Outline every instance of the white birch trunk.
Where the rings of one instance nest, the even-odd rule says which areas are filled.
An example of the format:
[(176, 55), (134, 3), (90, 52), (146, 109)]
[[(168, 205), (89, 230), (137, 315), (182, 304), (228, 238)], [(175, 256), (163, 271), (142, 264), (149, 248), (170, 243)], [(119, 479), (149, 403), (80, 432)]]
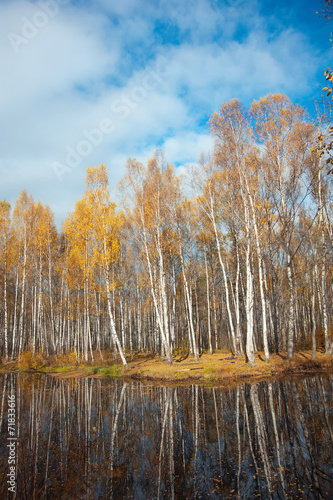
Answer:
[(287, 272), (289, 292), (289, 311), (288, 326), (287, 349), (287, 360), (291, 360), (293, 356), (294, 348), (294, 319), (295, 315), (294, 306), (294, 290), (293, 283), (292, 266), (292, 262), (290, 252), (288, 252), (287, 257)]
[(170, 349), (171, 349), (170, 342), (170, 337), (168, 319), (168, 309), (166, 289), (165, 276), (163, 257), (161, 245), (160, 240), (160, 232), (158, 226), (157, 231), (157, 248), (159, 259), (159, 265), (160, 285), (161, 297), (162, 307), (162, 311), (164, 327), (164, 331), (166, 339)]
[(5, 357), (7, 363), (9, 359), (8, 350), (8, 323), (7, 302), (7, 247), (5, 250), (5, 259), (4, 280), (4, 330), (5, 350)]
[(270, 361), (269, 349), (268, 344), (267, 326), (266, 307), (266, 303), (264, 287), (263, 279), (262, 258), (261, 249), (257, 224), (255, 209), (252, 197), (249, 190), (247, 181), (246, 181), (248, 196), (250, 201), (252, 212), (253, 223), (255, 232), (257, 253), (258, 259), (259, 281), (260, 294), (261, 298), (262, 310), (262, 314), (263, 342), (264, 346), (265, 358), (266, 362)]
[(105, 271), (105, 277), (107, 293), (107, 300), (109, 317), (112, 337), (114, 343), (117, 347), (121, 358), (124, 365), (127, 366), (127, 362), (120, 342), (117, 334), (113, 315), (112, 310), (112, 294), (111, 294), (109, 278), (107, 274), (107, 271)]
[(248, 241), (246, 252), (246, 281), (247, 285), (246, 292), (246, 309), (247, 325), (246, 348), (246, 352), (248, 360), (251, 364), (255, 364), (255, 359), (253, 337), (253, 278), (251, 269), (250, 256), (250, 244)]
[(324, 222), (323, 207), (322, 195), (321, 174), (321, 170), (319, 170), (318, 177), (319, 182), (318, 183), (319, 212), (319, 217), (321, 229), (322, 245), (322, 265), (321, 284), (322, 306), (323, 328), (324, 332), (325, 346), (325, 352), (329, 353), (330, 343), (328, 331), (328, 321), (327, 308), (326, 285), (326, 243)]
[(213, 354), (212, 344), (211, 333), (210, 311), (210, 306), (209, 285), (209, 278), (208, 271), (207, 258), (206, 251), (204, 251), (205, 262), (206, 280), (207, 301), (207, 316), (208, 336), (208, 341), (210, 354)]
[(17, 332), (17, 313), (18, 293), (18, 289), (19, 269), (19, 263), (18, 263), (16, 275), (15, 292), (15, 301), (14, 308), (13, 323), (12, 344), (12, 349), (11, 360), (13, 361), (14, 356), (15, 352), (16, 330)]
[[(315, 307), (315, 294), (316, 296), (315, 277), (313, 272), (312, 287), (311, 303), (312, 319), (312, 360), (316, 360), (316, 321), (315, 312), (316, 314)], [(316, 255), (315, 258), (316, 260)]]
[(221, 267), (224, 281), (225, 289), (226, 303), (228, 315), (230, 330), (233, 346), (234, 352), (238, 353), (236, 345), (235, 334), (232, 315), (230, 306), (230, 302), (228, 284), (226, 272), (224, 263), (222, 257), (220, 245), (214, 213), (211, 207), (211, 219), (213, 226), (217, 247), (219, 260)]
[(25, 234), (24, 241), (24, 246), (23, 265), (22, 286), (21, 305), (19, 323), (19, 346), (18, 355), (20, 355), (22, 350), (23, 340), (24, 327), (23, 326), (24, 322), (25, 302), (25, 291), (26, 273), (27, 251), (26, 240), (26, 236)]
[(251, 267), (250, 256), (251, 251), (250, 240), (250, 225), (248, 209), (245, 203), (245, 217), (247, 236), (246, 261), (246, 311), (247, 325), (246, 348), (246, 353), (248, 360), (251, 364), (255, 363), (254, 345), (253, 338), (253, 304), (254, 300), (253, 293), (253, 279)]
[(145, 252), (148, 268), (151, 286), (151, 289), (154, 307), (157, 320), (160, 331), (163, 347), (165, 350), (167, 357), (169, 363), (172, 363), (172, 355), (168, 341), (167, 337), (166, 337), (161, 316), (158, 305), (154, 287), (154, 283), (151, 265), (149, 253), (147, 243), (146, 235), (146, 231), (143, 226), (143, 236)]
[(125, 355), (117, 334), (116, 329), (114, 318), (112, 311), (112, 297), (110, 284), (107, 266), (107, 257), (106, 242), (105, 237), (103, 242), (104, 260), (104, 276), (106, 284), (107, 297), (107, 301), (109, 317), (112, 338), (115, 346), (117, 346), (120, 356), (124, 365), (127, 366), (127, 363)]
[(235, 301), (236, 323), (236, 354), (242, 354), (243, 351), (241, 337), (240, 319), (239, 296), (239, 290), (240, 268), (240, 263), (238, 245), (236, 240), (236, 251), (237, 265), (236, 274), (235, 297)]
[(186, 276), (183, 255), (182, 251), (182, 247), (183, 246), (179, 245), (179, 253), (181, 261), (182, 272), (183, 276), (185, 290), (188, 309), (188, 314), (190, 330), (191, 339), (191, 343), (193, 347), (193, 351), (194, 357), (195, 359), (199, 359), (198, 347), (196, 341), (193, 322), (192, 305), (192, 303), (190, 299), (189, 290), (188, 284)]

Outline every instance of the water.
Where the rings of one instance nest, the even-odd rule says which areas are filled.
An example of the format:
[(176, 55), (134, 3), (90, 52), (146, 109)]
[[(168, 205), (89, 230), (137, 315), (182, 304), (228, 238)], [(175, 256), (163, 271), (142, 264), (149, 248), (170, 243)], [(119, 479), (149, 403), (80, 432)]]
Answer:
[[(1, 432), (0, 439), (0, 499), (15, 498), (14, 494), (8, 490), (12, 478), (17, 499), (148, 499), (198, 498), (205, 499), (235, 498), (310, 499), (333, 498), (333, 377), (311, 377), (306, 379), (242, 384), (233, 389), (209, 388), (195, 385), (175, 387), (156, 387), (105, 379), (92, 378), (60, 380), (44, 375), (0, 375)], [(8, 413), (8, 401), (15, 402)], [(15, 478), (7, 475), (14, 472)]]

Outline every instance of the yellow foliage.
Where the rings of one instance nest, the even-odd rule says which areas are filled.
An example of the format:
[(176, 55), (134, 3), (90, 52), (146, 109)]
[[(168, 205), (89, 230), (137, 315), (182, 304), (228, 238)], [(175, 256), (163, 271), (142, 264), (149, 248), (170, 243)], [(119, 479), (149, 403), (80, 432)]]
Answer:
[(31, 349), (29, 349), (21, 354), (19, 357), (18, 362), (18, 366), (19, 370), (25, 371), (30, 370), (38, 370), (45, 364), (45, 360), (42, 352), (40, 351), (34, 355)]
[(75, 349), (71, 351), (70, 351), (67, 353), (59, 355), (57, 357), (58, 362), (59, 366), (68, 365), (74, 365), (78, 364), (78, 359), (76, 350)]

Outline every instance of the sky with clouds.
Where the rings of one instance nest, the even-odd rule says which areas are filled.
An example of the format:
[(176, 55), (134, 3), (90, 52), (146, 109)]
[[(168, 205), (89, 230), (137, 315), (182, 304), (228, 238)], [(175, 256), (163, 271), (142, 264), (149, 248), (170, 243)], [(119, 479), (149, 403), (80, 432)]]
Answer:
[(323, 72), (333, 59), (329, 36), (333, 26), (316, 13), (324, 4), (317, 0), (139, 0), (0, 0), (1, 31), (0, 48), (1, 73), (0, 82), (1, 121), (0, 176), (0, 199), (6, 198), (13, 205), (22, 188), (32, 193), (35, 199), (49, 205), (55, 214), (58, 228), (83, 192), (86, 166), (107, 164), (111, 186), (116, 186), (123, 174), (128, 157), (145, 162), (158, 146), (162, 148), (167, 161), (173, 163), (180, 174), (186, 164), (196, 162), (200, 153), (209, 151), (212, 147), (207, 121), (223, 102), (235, 97), (248, 106), (253, 100), (269, 93), (283, 92), (294, 101), (307, 107), (311, 115), (315, 116), (314, 101), (320, 99), (324, 79)]

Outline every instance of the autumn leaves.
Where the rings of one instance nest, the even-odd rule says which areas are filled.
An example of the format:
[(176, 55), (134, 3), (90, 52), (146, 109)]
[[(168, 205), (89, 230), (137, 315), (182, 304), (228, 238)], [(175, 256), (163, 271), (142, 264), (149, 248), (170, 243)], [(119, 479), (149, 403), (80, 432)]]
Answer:
[(327, 352), (332, 351), (329, 310), (332, 306), (332, 231), (331, 176), (326, 175), (328, 167), (313, 149), (318, 132), (306, 118), (305, 111), (278, 93), (255, 101), (248, 112), (236, 99), (224, 104), (209, 120), (216, 147), (210, 155), (201, 157), (197, 165), (189, 169), (187, 178), (192, 188), (192, 195), (171, 167), (158, 152), (144, 165), (130, 158), (118, 191), (120, 202), (118, 208), (111, 198), (106, 165), (87, 168), (85, 193), (64, 222), (61, 233), (57, 233), (50, 209), (36, 202), (23, 190), (12, 211), (5, 201), (0, 204), (1, 236), (0, 254), (1, 304), (1, 323), (3, 327), (2, 354), (8, 359), (28, 349), (49, 354), (73, 351), (78, 359), (93, 360), (97, 353), (110, 348), (126, 364), (126, 353), (142, 348), (158, 353), (171, 363), (174, 349), (181, 348), (198, 358), (202, 349), (228, 348), (237, 355), (245, 351), (248, 362), (255, 363), (255, 352), (262, 348), (267, 362), (272, 351), (286, 350), (288, 358), (292, 358), (295, 346), (311, 344), (315, 358), (319, 330), (323, 332), (323, 344)]

